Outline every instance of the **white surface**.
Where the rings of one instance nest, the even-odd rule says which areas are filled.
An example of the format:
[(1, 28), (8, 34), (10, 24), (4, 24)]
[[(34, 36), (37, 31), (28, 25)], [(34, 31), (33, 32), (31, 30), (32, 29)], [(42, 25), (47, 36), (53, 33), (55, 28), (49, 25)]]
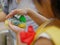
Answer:
[(17, 8), (20, 9), (31, 8), (33, 10), (37, 11), (37, 10), (33, 2), (33, 0), (21, 0), (20, 3)]
[(4, 23), (5, 22), (0, 22), (0, 32), (2, 30), (6, 30), (7, 29)]
[(4, 24), (4, 22), (0, 22), (0, 33), (3, 33), (8, 32), (7, 28)]

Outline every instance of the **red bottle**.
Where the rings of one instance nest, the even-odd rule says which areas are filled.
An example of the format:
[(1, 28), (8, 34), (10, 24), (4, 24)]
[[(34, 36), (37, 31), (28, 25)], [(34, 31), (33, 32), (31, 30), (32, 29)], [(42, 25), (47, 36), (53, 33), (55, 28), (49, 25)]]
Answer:
[(27, 45), (30, 45), (34, 39), (36, 32), (35, 34), (34, 30), (32, 26), (28, 26), (28, 32), (21, 32), (20, 35), (21, 40), (23, 43), (27, 43)]

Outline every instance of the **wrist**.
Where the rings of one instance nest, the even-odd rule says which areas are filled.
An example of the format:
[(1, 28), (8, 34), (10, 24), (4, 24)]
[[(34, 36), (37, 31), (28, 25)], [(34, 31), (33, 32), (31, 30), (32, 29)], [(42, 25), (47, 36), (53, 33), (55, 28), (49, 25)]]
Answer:
[(19, 36), (19, 33), (16, 33), (16, 36)]
[(26, 15), (27, 13), (28, 12), (24, 9), (20, 9), (18, 10), (17, 8), (17, 13), (19, 14)]
[(21, 42), (20, 35), (18, 32), (16, 35), (17, 43), (17, 45), (28, 45), (25, 43)]

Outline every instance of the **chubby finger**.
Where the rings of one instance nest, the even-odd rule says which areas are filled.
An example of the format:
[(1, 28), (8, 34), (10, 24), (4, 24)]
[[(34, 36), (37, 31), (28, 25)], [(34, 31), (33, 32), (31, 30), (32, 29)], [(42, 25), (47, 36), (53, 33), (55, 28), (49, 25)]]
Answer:
[(6, 16), (6, 19), (10, 18), (17, 14), (19, 14), (24, 15), (28, 13), (24, 10), (22, 9), (16, 9), (14, 10)]
[(10, 22), (9, 23), (9, 27), (15, 32), (20, 32), (25, 30), (14, 25)]
[(17, 15), (17, 10), (13, 10), (13, 11), (9, 13), (6, 17), (6, 19), (13, 17), (16, 13)]

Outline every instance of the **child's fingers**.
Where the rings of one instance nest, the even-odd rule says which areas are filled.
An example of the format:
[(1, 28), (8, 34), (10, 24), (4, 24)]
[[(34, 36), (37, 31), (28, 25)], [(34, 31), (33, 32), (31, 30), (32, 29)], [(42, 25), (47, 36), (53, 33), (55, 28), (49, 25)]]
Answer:
[(17, 10), (13, 10), (13, 11), (9, 13), (6, 17), (6, 19), (13, 17), (16, 13), (17, 15)]
[(13, 31), (17, 33), (25, 30), (23, 29), (18, 27), (9, 22), (9, 26)]
[(10, 18), (17, 14), (19, 14), (24, 15), (28, 13), (24, 10), (20, 9), (16, 9), (14, 10), (6, 16), (6, 19)]

